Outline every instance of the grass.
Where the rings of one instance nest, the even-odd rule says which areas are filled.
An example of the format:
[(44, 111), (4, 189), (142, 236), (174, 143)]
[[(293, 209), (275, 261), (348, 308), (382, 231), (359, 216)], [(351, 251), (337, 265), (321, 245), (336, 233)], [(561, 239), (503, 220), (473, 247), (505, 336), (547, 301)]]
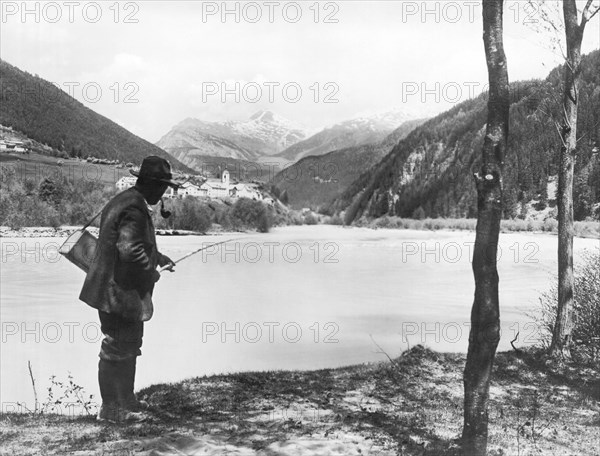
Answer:
[[(386, 215), (379, 218), (370, 220), (361, 220), (358, 225), (376, 229), (379, 228), (402, 229), (423, 230), (463, 230), (474, 231), (476, 228), (477, 219), (448, 219), (444, 218), (432, 219), (429, 218), (421, 220), (396, 217), (391, 217)], [(553, 219), (548, 219), (543, 221), (535, 220), (510, 219), (512, 220), (501, 220), (501, 232), (542, 232), (557, 233), (558, 225), (557, 221)], [(596, 221), (576, 221), (574, 224), (574, 232), (575, 236), (590, 238), (600, 238), (600, 222)]]
[(78, 181), (96, 181), (108, 185), (114, 186), (121, 177), (130, 175), (127, 168), (116, 168), (115, 165), (95, 164), (76, 159), (69, 159), (53, 157), (33, 152), (28, 154), (0, 153), (0, 165), (4, 168), (14, 168), (19, 179), (31, 179), (38, 183), (47, 177), (52, 178), (63, 176), (73, 182)]
[[(76, 450), (80, 456), (96, 454), (187, 454), (328, 455), (458, 455), (462, 418), (462, 373), (465, 361), (464, 354), (438, 353), (418, 345), (392, 361), (316, 371), (254, 372), (193, 378), (178, 383), (155, 385), (138, 392), (153, 405), (149, 422), (132, 425), (102, 425), (87, 417), (70, 418), (57, 416), (3, 415), (0, 419), (0, 455), (65, 454)], [(545, 360), (539, 351), (498, 353), (490, 394), (489, 455), (573, 455), (596, 454), (600, 435), (600, 372), (594, 368), (571, 365), (556, 365)]]

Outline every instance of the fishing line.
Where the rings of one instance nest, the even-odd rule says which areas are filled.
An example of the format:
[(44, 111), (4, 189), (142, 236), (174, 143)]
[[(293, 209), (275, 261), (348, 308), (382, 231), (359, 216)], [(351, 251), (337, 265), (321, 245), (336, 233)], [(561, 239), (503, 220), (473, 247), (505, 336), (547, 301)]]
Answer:
[[(211, 247), (214, 247), (225, 243), (243, 239), (245, 239), (248, 237), (241, 237), (237, 238), (234, 238), (207, 245), (188, 253), (174, 262), (175, 265), (188, 258), (198, 253)], [(171, 265), (167, 265), (163, 267), (158, 271), (162, 272), (166, 270), (173, 272), (171, 268), (174, 267)]]

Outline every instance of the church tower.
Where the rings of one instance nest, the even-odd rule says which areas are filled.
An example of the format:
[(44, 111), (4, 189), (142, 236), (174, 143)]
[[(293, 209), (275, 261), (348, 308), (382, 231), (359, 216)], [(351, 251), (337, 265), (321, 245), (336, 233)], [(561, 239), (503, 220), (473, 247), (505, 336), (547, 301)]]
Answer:
[(230, 176), (229, 172), (226, 168), (222, 173), (221, 181), (224, 186), (228, 189), (229, 188)]

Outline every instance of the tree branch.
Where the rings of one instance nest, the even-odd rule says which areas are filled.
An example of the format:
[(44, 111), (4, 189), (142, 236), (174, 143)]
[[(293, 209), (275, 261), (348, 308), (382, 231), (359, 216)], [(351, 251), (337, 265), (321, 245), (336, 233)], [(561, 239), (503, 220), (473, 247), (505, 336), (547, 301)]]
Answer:
[(521, 354), (522, 352), (523, 351), (516, 347), (515, 348), (514, 342), (518, 341), (519, 333), (518, 331), (515, 337), (510, 343), (512, 347), (517, 354)]
[[(589, 131), (587, 131), (581, 136), (577, 139), (576, 138), (576, 142), (578, 142), (585, 138), (589, 133)], [(599, 122), (596, 122), (592, 127), (592, 129), (599, 125), (600, 124), (600, 120)]]
[(589, 15), (587, 19), (588, 23), (600, 10), (600, 5), (596, 10)]
[(594, 12), (590, 15), (589, 16), (590, 10), (590, 8), (593, 2), (593, 0), (588, 0), (583, 10), (582, 15), (581, 23), (580, 27), (583, 29), (584, 28), (586, 23), (597, 13), (600, 8), (600, 7)]
[(29, 373), (31, 380), (32, 385), (34, 394), (34, 412), (38, 412), (38, 398), (34, 377), (33, 377), (31, 365), (30, 361), (28, 361), (28, 367)]
[(559, 137), (560, 138), (562, 143), (565, 148), (566, 146), (566, 144), (563, 137), (563, 134), (560, 127), (559, 123), (555, 121), (554, 124), (558, 133)]
[(395, 367), (399, 367), (396, 363), (382, 347), (376, 342), (371, 334), (369, 334), (370, 337), (372, 341), (379, 350), (377, 353), (380, 353), (385, 355), (393, 366)]

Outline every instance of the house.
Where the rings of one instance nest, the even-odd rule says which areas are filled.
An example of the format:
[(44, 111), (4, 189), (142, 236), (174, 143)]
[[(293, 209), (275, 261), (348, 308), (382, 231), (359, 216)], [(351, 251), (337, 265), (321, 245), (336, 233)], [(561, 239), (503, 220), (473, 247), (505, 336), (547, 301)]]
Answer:
[(186, 196), (206, 196), (206, 191), (202, 189), (202, 186), (196, 185), (189, 181), (188, 180), (177, 189), (177, 196), (185, 197)]
[(180, 188), (175, 191), (171, 189), (167, 190), (165, 197), (172, 197), (176, 196), (181, 197), (191, 196), (198, 197), (223, 198), (229, 197), (238, 198), (247, 198), (255, 200), (263, 200), (263, 195), (256, 184), (248, 183), (237, 183), (232, 185), (230, 182), (230, 172), (226, 169), (221, 173), (220, 178), (208, 178), (200, 185), (195, 184), (189, 180), (182, 184)]
[(176, 191), (173, 187), (169, 186), (165, 192), (163, 196), (167, 198), (172, 198), (178, 195)]
[(228, 197), (230, 193), (230, 175), (228, 170), (224, 170), (221, 174), (221, 179), (208, 178), (200, 187), (202, 191), (206, 192), (206, 196), (213, 198), (221, 198)]
[[(117, 181), (116, 186), (119, 191), (122, 191), (129, 188), (134, 186), (138, 178), (134, 176), (123, 176)], [(165, 192), (163, 196), (167, 198), (172, 198), (179, 195), (179, 190), (176, 190), (169, 186)], [(186, 182), (186, 184), (189, 184), (197, 188), (198, 187)]]
[(2, 139), (0, 142), (0, 150), (8, 152), (26, 153), (29, 150), (25, 146), (23, 142), (19, 140)]
[(205, 192), (206, 196), (213, 198), (223, 198), (229, 196), (229, 188), (225, 186), (219, 182), (214, 179), (209, 179), (200, 186), (201, 190)]
[(256, 188), (246, 184), (239, 183), (234, 185), (230, 187), (229, 195), (234, 198), (247, 198), (257, 200), (262, 200), (262, 195)]
[(123, 176), (122, 178), (117, 181), (116, 185), (117, 189), (121, 191), (134, 186), (137, 180), (137, 177), (131, 176)]

